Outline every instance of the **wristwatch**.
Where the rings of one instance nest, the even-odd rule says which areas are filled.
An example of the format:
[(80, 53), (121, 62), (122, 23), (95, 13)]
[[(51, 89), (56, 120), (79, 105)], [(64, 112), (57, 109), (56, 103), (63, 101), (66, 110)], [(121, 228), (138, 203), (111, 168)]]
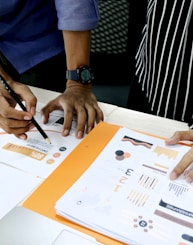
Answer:
[(91, 67), (90, 66), (86, 66), (84, 65), (79, 67), (75, 70), (67, 70), (66, 73), (66, 79), (74, 80), (81, 83), (81, 84), (86, 85), (87, 85), (92, 83), (94, 79), (94, 73)]

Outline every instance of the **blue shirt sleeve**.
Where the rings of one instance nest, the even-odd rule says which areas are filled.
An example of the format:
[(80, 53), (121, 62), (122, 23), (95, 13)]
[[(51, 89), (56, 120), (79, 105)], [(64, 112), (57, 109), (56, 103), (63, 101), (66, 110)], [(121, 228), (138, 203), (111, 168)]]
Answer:
[(55, 0), (56, 10), (57, 10), (58, 22), (58, 28), (61, 30), (66, 30), (79, 31), (90, 30), (94, 29), (97, 25), (99, 20), (98, 0)]

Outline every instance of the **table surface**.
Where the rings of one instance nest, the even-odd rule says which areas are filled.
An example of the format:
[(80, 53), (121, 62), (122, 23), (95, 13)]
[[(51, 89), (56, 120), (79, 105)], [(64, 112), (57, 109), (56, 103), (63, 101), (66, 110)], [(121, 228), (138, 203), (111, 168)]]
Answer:
[[(114, 105), (108, 104), (102, 102), (98, 102), (101, 109), (103, 110), (105, 121), (110, 123), (115, 124), (126, 127), (131, 129), (138, 130), (166, 138), (170, 137), (176, 131), (187, 130), (189, 129), (187, 123), (177, 121), (148, 114), (119, 107)], [(46, 103), (55, 98), (59, 93), (38, 88), (34, 87), (30, 87), (33, 92), (37, 97), (39, 102)]]
[[(100, 106), (104, 113), (104, 121), (112, 124), (116, 124), (122, 126), (132, 129), (137, 130), (151, 134), (166, 138), (170, 137), (175, 131), (184, 130), (188, 130), (188, 127), (186, 123), (181, 122), (160, 117), (139, 112), (119, 107), (114, 105), (108, 104), (102, 102), (98, 102)], [(59, 95), (59, 93), (38, 88), (34, 87), (30, 87), (33, 92), (37, 97), (39, 102), (45, 104)]]

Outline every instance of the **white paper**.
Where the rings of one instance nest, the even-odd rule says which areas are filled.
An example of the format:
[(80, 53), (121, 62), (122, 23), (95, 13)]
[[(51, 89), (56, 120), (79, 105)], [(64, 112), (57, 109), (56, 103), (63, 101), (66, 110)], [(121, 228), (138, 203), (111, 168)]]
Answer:
[(5, 215), (13, 208), (25, 199), (42, 181), (42, 179), (36, 177), (21, 171), (9, 166), (5, 166), (5, 165), (0, 163), (0, 194), (1, 198), (0, 205), (0, 219)]
[(170, 181), (169, 174), (172, 169), (190, 148), (182, 145), (166, 146), (164, 140), (138, 133), (122, 127), (116, 134), (89, 168), (57, 202), (55, 207), (58, 214), (79, 224), (126, 243), (135, 244), (177, 245), (182, 244), (191, 245), (193, 241), (193, 185), (186, 182), (183, 175), (177, 181)]
[(28, 133), (28, 137), (27, 141), (22, 140), (17, 138), (13, 135), (5, 133), (1, 128), (0, 131), (0, 154), (1, 158), (0, 161), (8, 165), (12, 166), (39, 177), (44, 178), (48, 177), (67, 156), (81, 141), (81, 139), (75, 139), (75, 131), (76, 121), (74, 120), (72, 124), (72, 128), (69, 136), (63, 137), (61, 133), (62, 132), (64, 115), (63, 111), (55, 111), (50, 114), (49, 121), (46, 125), (42, 124), (41, 120), (40, 109), (43, 105), (42, 104), (38, 104), (37, 110), (35, 118), (36, 120), (51, 140), (51, 144), (47, 143), (40, 133), (34, 128)]

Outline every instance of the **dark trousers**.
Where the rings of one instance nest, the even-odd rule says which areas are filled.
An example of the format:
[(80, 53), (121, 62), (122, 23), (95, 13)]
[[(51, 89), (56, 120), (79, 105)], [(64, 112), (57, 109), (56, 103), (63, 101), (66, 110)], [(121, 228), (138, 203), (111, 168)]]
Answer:
[(55, 56), (40, 63), (32, 68), (21, 74), (20, 75), (12, 65), (0, 51), (0, 64), (7, 73), (16, 81), (29, 85), (54, 91), (61, 92), (65, 91), (66, 85), (66, 59), (65, 52), (59, 54)]

